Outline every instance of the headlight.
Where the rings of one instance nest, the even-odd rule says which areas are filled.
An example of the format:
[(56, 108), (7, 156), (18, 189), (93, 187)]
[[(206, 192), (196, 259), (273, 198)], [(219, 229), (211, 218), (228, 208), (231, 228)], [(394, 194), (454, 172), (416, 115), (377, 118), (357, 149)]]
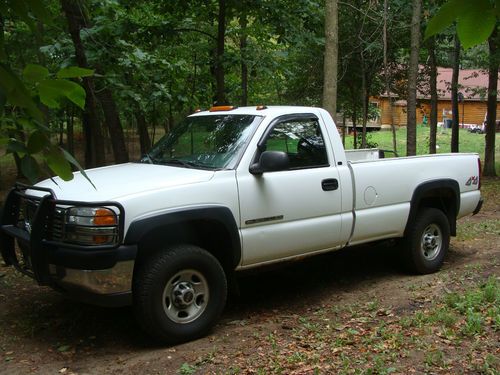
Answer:
[(67, 220), (67, 224), (83, 225), (88, 226), (96, 226), (117, 225), (117, 218), (115, 212), (112, 210), (107, 208), (101, 207), (96, 208), (92, 207), (72, 207), (67, 209), (67, 215), (66, 213)]
[(85, 245), (114, 245), (118, 240), (118, 218), (115, 212), (111, 209), (104, 207), (71, 207), (66, 209), (64, 237), (63, 241), (76, 244)]

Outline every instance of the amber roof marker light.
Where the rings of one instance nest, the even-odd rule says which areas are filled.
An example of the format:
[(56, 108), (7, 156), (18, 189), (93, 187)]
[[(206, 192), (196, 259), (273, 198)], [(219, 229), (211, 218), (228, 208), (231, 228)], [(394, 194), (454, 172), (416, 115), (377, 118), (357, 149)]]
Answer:
[(226, 105), (228, 106), (212, 106), (209, 110), (209, 112), (225, 111), (229, 111), (233, 110), (237, 108), (237, 106), (232, 106)]
[(268, 108), (266, 105), (258, 105), (256, 108), (256, 110), (264, 110)]

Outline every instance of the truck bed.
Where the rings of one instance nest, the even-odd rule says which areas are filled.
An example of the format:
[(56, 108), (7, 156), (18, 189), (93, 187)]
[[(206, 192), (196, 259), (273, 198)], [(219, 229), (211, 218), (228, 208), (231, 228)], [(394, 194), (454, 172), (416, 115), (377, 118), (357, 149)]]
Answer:
[[(379, 239), (402, 236), (406, 225), (410, 209), (410, 203), (416, 186), (427, 181), (448, 179), (457, 180), (459, 184), (461, 205), (456, 217), (459, 218), (473, 211), (480, 199), (480, 191), (472, 184), (466, 185), (471, 177), (468, 173), (477, 167), (477, 154), (463, 154), (443, 154), (380, 159), (369, 159), (370, 155), (363, 160), (350, 161), (349, 163), (354, 183), (354, 206), (355, 220), (354, 231), (349, 244), (363, 243), (375, 238)], [(360, 155), (366, 150), (358, 150)]]

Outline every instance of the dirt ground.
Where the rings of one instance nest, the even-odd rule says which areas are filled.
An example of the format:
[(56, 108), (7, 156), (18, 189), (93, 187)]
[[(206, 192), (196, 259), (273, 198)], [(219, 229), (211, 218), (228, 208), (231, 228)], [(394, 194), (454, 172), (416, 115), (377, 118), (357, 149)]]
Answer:
[[(171, 347), (156, 346), (138, 329), (131, 308), (106, 309), (68, 301), (50, 289), (36, 286), (33, 281), (6, 267), (0, 268), (0, 374), (7, 374), (261, 374), (325, 374), (348, 373), (381, 374), (436, 373), (448, 374), (469, 373), (500, 374), (500, 317), (498, 288), (493, 297), (475, 301), (487, 283), (500, 281), (500, 242), (499, 179), (486, 181), (485, 193), (487, 201), (481, 214), (460, 220), (458, 237), (453, 239), (443, 269), (436, 274), (421, 276), (408, 275), (401, 269), (395, 249), (390, 242), (347, 249), (256, 273), (240, 275), (240, 295), (231, 297), (220, 322), (207, 337), (188, 343)], [(474, 307), (460, 309), (460, 301)], [(452, 296), (459, 302), (448, 303)]]

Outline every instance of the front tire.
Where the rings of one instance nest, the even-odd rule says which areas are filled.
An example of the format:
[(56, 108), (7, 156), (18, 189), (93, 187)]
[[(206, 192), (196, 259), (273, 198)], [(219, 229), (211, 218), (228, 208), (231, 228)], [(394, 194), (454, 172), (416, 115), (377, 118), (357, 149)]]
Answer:
[(445, 214), (440, 210), (433, 208), (422, 208), (417, 215), (415, 222), (402, 242), (403, 248), (403, 253), (407, 267), (413, 272), (420, 274), (427, 274), (436, 272), (443, 266), (444, 259), (449, 247), (450, 237), (450, 229), (449, 222)]
[(163, 343), (172, 344), (191, 340), (205, 335), (216, 322), (224, 308), (227, 296), (227, 283), (224, 271), (216, 258), (205, 250), (193, 245), (179, 245), (153, 254), (138, 268), (134, 277), (133, 290), (135, 312), (139, 323), (148, 334)]

